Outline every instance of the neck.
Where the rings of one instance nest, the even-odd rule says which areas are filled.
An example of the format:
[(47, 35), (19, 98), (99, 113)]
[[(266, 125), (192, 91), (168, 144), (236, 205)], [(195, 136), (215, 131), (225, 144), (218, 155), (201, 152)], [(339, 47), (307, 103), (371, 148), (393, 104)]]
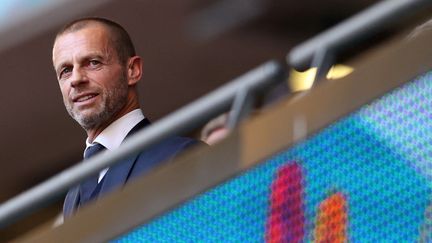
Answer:
[(132, 99), (132, 102), (128, 102), (123, 108), (109, 119), (94, 128), (88, 129), (86, 131), (88, 138), (89, 142), (93, 142), (96, 137), (112, 123), (130, 112), (136, 109), (140, 109), (140, 107), (137, 99)]

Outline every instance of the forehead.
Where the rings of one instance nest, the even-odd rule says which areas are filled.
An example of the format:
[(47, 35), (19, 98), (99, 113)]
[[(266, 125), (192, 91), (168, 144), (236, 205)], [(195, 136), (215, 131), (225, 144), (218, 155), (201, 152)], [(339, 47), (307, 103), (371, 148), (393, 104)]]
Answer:
[(108, 55), (113, 52), (113, 48), (111, 44), (109, 32), (105, 27), (99, 24), (89, 24), (89, 25), (81, 29), (71, 32), (67, 32), (57, 37), (54, 44), (52, 54), (53, 61), (54, 65), (58, 64), (59, 62), (70, 61), (70, 59), (78, 58), (93, 53), (102, 55), (103, 54)]

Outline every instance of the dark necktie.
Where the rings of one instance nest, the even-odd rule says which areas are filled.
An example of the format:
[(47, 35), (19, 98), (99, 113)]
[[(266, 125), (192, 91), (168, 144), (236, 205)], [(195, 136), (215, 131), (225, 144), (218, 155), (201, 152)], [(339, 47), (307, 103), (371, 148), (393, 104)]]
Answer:
[[(95, 175), (85, 180), (80, 186), (80, 205), (82, 205), (86, 203), (92, 199), (93, 193), (97, 187), (98, 185), (98, 175)], [(96, 145), (93, 145), (87, 149), (86, 150), (84, 154), (84, 159), (87, 159), (91, 157), (104, 150), (105, 148), (104, 146), (98, 143), (94, 144)]]

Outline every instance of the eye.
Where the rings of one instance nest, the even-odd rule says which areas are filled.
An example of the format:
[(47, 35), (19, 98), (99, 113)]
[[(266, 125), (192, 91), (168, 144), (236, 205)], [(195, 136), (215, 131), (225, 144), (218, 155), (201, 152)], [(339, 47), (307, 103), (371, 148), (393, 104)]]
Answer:
[(66, 67), (62, 68), (59, 74), (59, 77), (60, 79), (63, 78), (70, 73), (71, 73), (72, 69), (71, 67)]
[(101, 63), (97, 60), (90, 60), (89, 63), (90, 66), (97, 66)]

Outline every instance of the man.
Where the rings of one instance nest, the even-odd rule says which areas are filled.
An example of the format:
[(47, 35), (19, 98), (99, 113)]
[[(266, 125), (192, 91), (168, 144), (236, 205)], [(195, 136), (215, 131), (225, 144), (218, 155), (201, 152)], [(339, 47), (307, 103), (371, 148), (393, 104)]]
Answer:
[[(137, 90), (136, 86), (142, 75), (142, 59), (135, 54), (135, 49), (127, 32), (118, 24), (110, 20), (99, 18), (85, 18), (71, 22), (59, 31), (55, 39), (52, 53), (53, 63), (65, 106), (70, 116), (78, 122), (87, 133), (85, 156), (90, 151), (104, 149), (113, 150), (119, 147), (122, 142), (127, 136), (149, 124), (140, 109)], [(195, 140), (179, 137), (171, 137), (156, 145), (101, 172), (97, 178), (92, 178), (69, 191), (65, 200), (63, 212), (65, 217), (72, 215), (78, 208), (108, 192), (123, 185), (131, 179), (141, 174), (160, 162), (170, 159), (191, 145), (196, 144)]]

